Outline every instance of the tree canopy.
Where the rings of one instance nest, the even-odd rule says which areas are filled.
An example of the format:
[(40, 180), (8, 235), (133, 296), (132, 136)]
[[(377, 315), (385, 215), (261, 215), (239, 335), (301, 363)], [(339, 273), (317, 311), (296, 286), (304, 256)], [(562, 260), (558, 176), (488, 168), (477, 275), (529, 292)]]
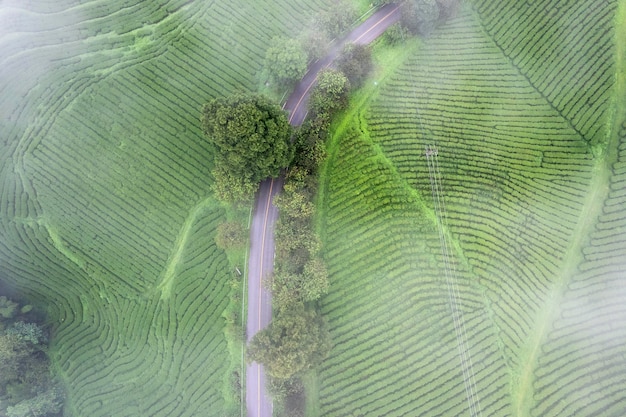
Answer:
[(330, 349), (330, 340), (326, 324), (317, 312), (307, 308), (301, 303), (294, 303), (278, 313), (268, 327), (255, 335), (251, 341), (247, 351), (249, 359), (263, 364), (269, 375), (281, 379), (287, 379), (301, 372), (318, 365), (327, 356)]
[(213, 99), (204, 105), (201, 119), (203, 131), (215, 149), (214, 166), (213, 174), (215, 178), (214, 189), (218, 198), (223, 201), (233, 203), (250, 200), (262, 179), (279, 176), (281, 169), (288, 166), (293, 156), (293, 151), (290, 143), (291, 129), (285, 113), (275, 104), (265, 97), (257, 94), (237, 94), (229, 97)]
[(335, 0), (333, 6), (326, 11), (319, 14), (317, 20), (318, 26), (327, 33), (330, 38), (335, 38), (348, 29), (357, 17), (357, 11), (352, 2), (345, 0)]
[(350, 82), (342, 72), (332, 69), (325, 69), (318, 76), (318, 82), (311, 95), (310, 106), (314, 114), (326, 113), (333, 114), (337, 111), (346, 107), (348, 103), (348, 96), (350, 89)]
[(436, 0), (409, 0), (402, 3), (401, 16), (401, 22), (411, 33), (418, 33), (422, 35), (427, 35), (434, 30), (439, 18), (439, 8)]
[(58, 381), (54, 379), (51, 373), (49, 360), (46, 354), (47, 346), (47, 337), (43, 329), (37, 324), (29, 321), (34, 316), (27, 314), (32, 311), (32, 306), (26, 305), (19, 309), (19, 304), (4, 296), (0, 296), (0, 415), (10, 417), (50, 417), (58, 415), (62, 410), (64, 399), (64, 394)]
[(347, 44), (336, 62), (337, 67), (348, 79), (352, 86), (360, 86), (363, 81), (367, 76), (373, 67), (370, 48), (366, 45), (352, 44)]
[(268, 71), (271, 78), (280, 84), (289, 84), (302, 78), (305, 73), (307, 68), (308, 56), (301, 42), (295, 39), (291, 39), (284, 37), (274, 37), (269, 47), (266, 51), (265, 60), (265, 67)]

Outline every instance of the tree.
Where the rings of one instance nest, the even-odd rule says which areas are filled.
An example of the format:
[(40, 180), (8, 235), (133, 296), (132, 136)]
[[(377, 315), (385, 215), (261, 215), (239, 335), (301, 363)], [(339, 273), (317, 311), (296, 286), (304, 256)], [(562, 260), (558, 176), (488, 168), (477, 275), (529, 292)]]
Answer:
[(371, 70), (373, 65), (372, 66), (371, 52), (368, 46), (355, 44), (347, 44), (336, 62), (337, 67), (347, 78), (352, 86), (360, 86)]
[(225, 222), (220, 224), (217, 228), (216, 238), (215, 238), (217, 246), (224, 250), (235, 249), (241, 249), (246, 245), (247, 239), (247, 234), (243, 225), (239, 222)]
[(323, 31), (315, 29), (310, 29), (299, 35), (299, 40), (302, 47), (307, 52), (307, 57), (309, 62), (315, 61), (323, 57), (327, 54), (330, 41), (326, 33)]
[(449, 18), (455, 15), (458, 9), (459, 4), (461, 0), (436, 0), (437, 4), (439, 8), (439, 14), (440, 20), (444, 20)]
[[(323, 113), (311, 119), (307, 119), (296, 132), (294, 139), (295, 154), (292, 166), (301, 168), (305, 170), (307, 174), (314, 174), (326, 157), (326, 149), (325, 142), (328, 137), (328, 128), (330, 124), (329, 114)], [(293, 171), (293, 167), (290, 171)]]
[(317, 300), (328, 292), (329, 284), (327, 268), (323, 260), (318, 257), (312, 257), (304, 267), (301, 293), (302, 291), (302, 297), (304, 301), (313, 301)]
[(15, 334), (0, 333), (0, 392), (4, 392), (6, 388), (7, 384), (18, 379), (20, 375), (20, 370), (23, 364), (33, 352), (33, 347), (25, 341), (21, 339)]
[(402, 43), (406, 38), (410, 36), (410, 34), (407, 28), (403, 26), (399, 23), (396, 23), (392, 25), (385, 31), (384, 38), (390, 45), (396, 45)]
[(267, 328), (256, 334), (251, 341), (248, 348), (248, 356), (249, 360), (262, 363), (270, 376), (282, 379), (287, 379), (317, 365), (326, 358), (330, 350), (330, 340), (326, 324), (318, 313), (305, 307), (303, 303), (293, 303), (279, 312)]
[(334, 113), (347, 107), (348, 101), (348, 96), (350, 88), (350, 83), (348, 79), (342, 72), (332, 69), (326, 69), (321, 72), (318, 77), (318, 82), (311, 95), (310, 104), (311, 109), (314, 114), (326, 113), (333, 115)]
[(63, 394), (60, 388), (56, 385), (33, 397), (24, 400), (18, 403), (14, 406), (7, 407), (6, 414), (7, 417), (44, 417), (50, 415), (56, 415), (62, 410), (63, 402)]
[(201, 121), (203, 131), (215, 149), (213, 174), (215, 179), (214, 189), (218, 198), (223, 201), (232, 203), (243, 202), (251, 199), (261, 179), (279, 176), (280, 170), (288, 166), (293, 156), (293, 152), (290, 142), (291, 128), (284, 113), (277, 104), (258, 94), (237, 94), (229, 97), (213, 99), (203, 106)]
[(357, 12), (352, 2), (344, 0), (335, 0), (333, 6), (328, 10), (319, 14), (317, 21), (318, 25), (327, 33), (330, 38), (336, 38), (349, 28), (355, 20), (357, 16)]
[(439, 18), (439, 6), (436, 0), (407, 0), (401, 4), (401, 16), (400, 23), (405, 27), (413, 34), (428, 35), (433, 31)]
[(16, 303), (4, 296), (0, 296), (0, 316), (5, 319), (12, 318), (18, 305), (17, 303)]
[(302, 45), (298, 40), (281, 37), (276, 37), (272, 39), (269, 47), (266, 51), (264, 67), (265, 66), (273, 80), (281, 84), (289, 84), (301, 78), (306, 73), (308, 56)]

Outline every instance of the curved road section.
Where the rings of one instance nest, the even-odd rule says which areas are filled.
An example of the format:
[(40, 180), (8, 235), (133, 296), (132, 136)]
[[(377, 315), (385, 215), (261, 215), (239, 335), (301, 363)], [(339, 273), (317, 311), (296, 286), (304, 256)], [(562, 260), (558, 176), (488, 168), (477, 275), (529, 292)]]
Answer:
[[(270, 323), (272, 317), (271, 294), (263, 286), (263, 280), (272, 274), (274, 263), (274, 229), (279, 212), (272, 202), (274, 196), (280, 192), (283, 184), (283, 177), (275, 179), (267, 179), (261, 183), (257, 196), (250, 231), (250, 254), (248, 270), (248, 294), (247, 341)], [(389, 26), (398, 21), (400, 16), (397, 5), (389, 4), (378, 10), (370, 17), (346, 36), (333, 45), (327, 56), (312, 64), (285, 104), (284, 109), (289, 112), (289, 123), (294, 126), (299, 126), (305, 120), (310, 92), (316, 82), (318, 74), (322, 69), (329, 67), (347, 43), (368, 44), (382, 34)], [(265, 385), (265, 373), (263, 367), (255, 362), (247, 366), (246, 389), (247, 417), (272, 417), (272, 403), (266, 392)]]

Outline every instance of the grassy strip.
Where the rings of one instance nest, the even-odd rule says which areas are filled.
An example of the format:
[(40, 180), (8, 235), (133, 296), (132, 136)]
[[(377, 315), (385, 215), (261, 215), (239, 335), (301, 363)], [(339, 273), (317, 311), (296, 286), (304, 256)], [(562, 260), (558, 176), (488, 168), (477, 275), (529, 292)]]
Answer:
[(316, 229), (319, 235), (324, 239), (323, 219), (327, 218), (327, 206), (324, 202), (329, 177), (327, 173), (329, 167), (333, 165), (340, 146), (340, 140), (349, 128), (355, 124), (362, 125), (356, 121), (364, 119), (364, 112), (368, 107), (368, 103), (376, 97), (380, 90), (386, 88), (386, 81), (390, 75), (394, 73), (401, 64), (419, 48), (421, 41), (416, 38), (407, 40), (405, 44), (393, 47), (386, 44), (381, 40), (377, 41), (373, 46), (372, 55), (375, 65), (373, 74), (361, 88), (351, 94), (350, 102), (348, 108), (334, 117), (330, 129), (331, 134), (327, 146), (327, 157), (320, 168), (319, 177), (319, 187), (315, 202), (316, 210)]
[[(322, 241), (326, 240), (324, 221), (327, 217), (328, 205), (326, 201), (326, 190), (328, 186), (328, 179), (327, 171), (334, 161), (340, 149), (340, 141), (351, 126), (363, 127), (359, 122), (364, 116), (363, 112), (367, 109), (369, 103), (385, 85), (386, 80), (406, 59), (418, 49), (421, 43), (418, 38), (407, 40), (405, 44), (394, 46), (387, 45), (382, 39), (373, 44), (372, 55), (375, 64), (373, 73), (368, 79), (363, 87), (351, 94), (350, 102), (348, 108), (334, 117), (330, 129), (331, 134), (327, 144), (328, 155), (321, 167), (318, 177), (319, 188), (315, 198), (316, 213), (315, 220), (316, 233), (321, 237)], [(305, 416), (312, 417), (321, 415), (319, 400), (319, 379), (316, 369), (305, 374), (302, 378), (305, 391), (306, 401)]]

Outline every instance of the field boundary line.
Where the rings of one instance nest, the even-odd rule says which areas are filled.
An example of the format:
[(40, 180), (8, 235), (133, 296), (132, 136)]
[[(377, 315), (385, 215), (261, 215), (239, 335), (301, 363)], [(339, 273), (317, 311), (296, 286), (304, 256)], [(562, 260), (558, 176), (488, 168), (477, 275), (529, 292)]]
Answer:
[(211, 207), (212, 197), (207, 197), (192, 208), (182, 225), (167, 261), (166, 266), (161, 275), (156, 290), (161, 290), (161, 300), (169, 299), (172, 285), (176, 274), (176, 269), (181, 259), (194, 223), (195, 223), (200, 213), (205, 209)]

